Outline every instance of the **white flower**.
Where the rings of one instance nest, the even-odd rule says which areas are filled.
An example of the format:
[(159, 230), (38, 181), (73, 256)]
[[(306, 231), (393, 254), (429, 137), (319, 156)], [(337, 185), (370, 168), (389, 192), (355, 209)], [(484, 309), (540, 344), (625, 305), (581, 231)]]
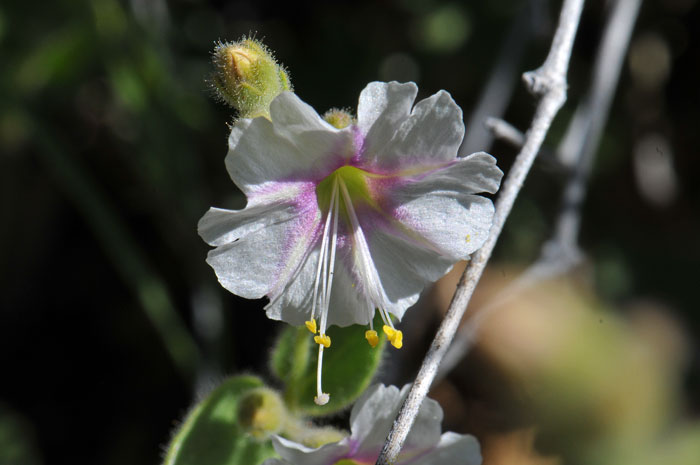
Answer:
[(371, 323), (376, 308), (384, 321), (384, 331), (395, 348), (402, 347), (402, 333), (394, 327), (390, 313), (400, 319), (407, 308), (414, 304), (425, 284), (443, 276), (456, 261), (465, 259), (482, 245), (492, 224), (493, 203), (476, 193), (497, 191), (502, 174), (491, 155), (481, 152), (457, 159), (457, 153), (464, 134), (462, 111), (444, 90), (412, 106), (418, 90), (415, 84), (371, 82), (360, 94), (356, 123), (341, 129), (333, 127), (292, 92), (281, 93), (270, 105), (270, 118), (240, 119), (231, 130), (226, 166), (233, 181), (248, 196), (247, 208), (237, 211), (211, 208), (199, 222), (199, 234), (213, 247), (206, 260), (214, 269), (221, 284), (232, 293), (251, 299), (267, 296), (270, 300), (266, 308), (268, 316), (295, 325), (307, 324), (319, 346), (318, 402), (324, 404), (329, 396), (322, 392), (320, 375), (323, 349), (332, 343), (325, 332), (328, 325), (370, 324), (365, 336), (373, 347), (379, 339)]
[[(278, 436), (273, 436), (273, 446), (282, 459), (268, 459), (262, 465), (369, 465), (374, 464), (394, 420), (410, 386), (404, 386), (401, 392), (394, 386), (375, 385), (367, 390), (354, 406), (351, 413), (351, 435), (338, 442), (324, 445), (316, 450)], [(479, 465), (482, 461), (479, 444), (473, 436), (448, 432), (441, 435), (442, 410), (437, 402), (431, 399), (425, 399), (398, 459), (395, 465)]]

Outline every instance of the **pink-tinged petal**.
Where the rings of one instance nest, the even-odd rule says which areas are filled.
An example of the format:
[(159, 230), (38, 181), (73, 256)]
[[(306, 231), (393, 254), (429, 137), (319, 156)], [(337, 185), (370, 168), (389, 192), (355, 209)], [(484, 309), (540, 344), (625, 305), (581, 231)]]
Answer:
[(416, 176), (403, 178), (400, 182), (387, 185), (384, 199), (386, 208), (409, 232), (408, 237), (419, 237), (418, 246), (422, 242), (448, 260), (454, 261), (465, 259), (482, 245), (486, 239), (493, 219), (494, 207), (490, 200), (474, 194), (474, 192), (493, 191), (498, 187), (502, 173), (495, 165), (493, 157), (484, 153), (477, 153)]
[(283, 219), (291, 218), (297, 215), (299, 211), (308, 208), (312, 208), (316, 197), (307, 200), (307, 205), (298, 201), (308, 195), (310, 190), (313, 192), (313, 185), (309, 186), (298, 183), (290, 184), (276, 183), (268, 192), (252, 198), (257, 202), (250, 201), (245, 209), (237, 211), (216, 208), (212, 207), (200, 220), (198, 224), (198, 233), (209, 245), (218, 246), (234, 242), (242, 237), (268, 226)]
[(365, 135), (364, 145), (360, 165), (379, 173), (393, 173), (433, 167), (454, 160), (464, 135), (464, 124), (462, 120), (462, 111), (446, 91), (440, 91), (432, 96), (417, 103), (410, 113), (406, 113), (407, 93), (402, 94), (403, 99), (393, 98), (392, 86), (388, 84), (373, 87), (373, 100), (382, 100), (377, 94), (386, 93), (384, 99), (389, 102), (396, 101), (401, 103), (388, 108), (397, 108), (392, 114), (393, 119), (380, 118), (370, 127), (362, 127), (359, 122), (363, 120), (362, 105), (358, 109), (358, 125)]
[[(252, 299), (260, 298), (270, 293), (281, 283), (286, 283), (303, 258), (304, 254), (311, 246), (314, 238), (309, 232), (314, 230), (322, 216), (315, 206), (288, 204), (250, 207), (242, 211), (210, 210), (200, 222), (200, 233), (204, 239), (218, 247), (208, 253), (207, 261), (215, 271), (222, 286), (235, 294)], [(256, 215), (266, 208), (265, 214)]]
[(441, 437), (436, 447), (428, 452), (421, 455), (410, 461), (399, 461), (399, 465), (431, 465), (448, 464), (471, 465), (481, 465), (482, 461), (480, 446), (476, 438), (470, 435), (462, 435), (451, 432), (445, 432)]
[(296, 465), (331, 465), (347, 455), (349, 448), (347, 440), (341, 440), (340, 442), (327, 444), (316, 449), (310, 448), (303, 445), (279, 436), (272, 436), (272, 441), (276, 452), (285, 460)]
[(413, 177), (409, 176), (404, 179), (405, 184), (413, 183), (412, 188), (414, 193), (434, 191), (474, 194), (486, 192), (494, 193), (498, 190), (503, 173), (496, 165), (496, 158), (484, 152), (477, 152), (462, 158), (456, 159), (435, 169), (421, 173)]
[(271, 105), (271, 121), (261, 117), (250, 119), (241, 119), (235, 123), (229, 137), (229, 151), (225, 161), (228, 172), (235, 184), (249, 197), (268, 190), (271, 184), (282, 182), (309, 181), (318, 181), (353, 155), (355, 142), (351, 127), (341, 130), (333, 128), (320, 118), (310, 106), (303, 102), (293, 93), (285, 92), (276, 98)]

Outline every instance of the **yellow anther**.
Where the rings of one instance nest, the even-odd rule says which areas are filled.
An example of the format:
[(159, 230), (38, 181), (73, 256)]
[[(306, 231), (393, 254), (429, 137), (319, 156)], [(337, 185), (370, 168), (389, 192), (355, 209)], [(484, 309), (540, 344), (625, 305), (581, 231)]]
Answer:
[(313, 318), (310, 320), (305, 322), (305, 325), (308, 330), (314, 334), (316, 334), (317, 330), (316, 320)]
[(379, 339), (376, 331), (374, 330), (367, 330), (365, 333), (365, 337), (372, 348), (376, 347), (379, 341)]
[(314, 336), (314, 340), (317, 344), (322, 345), (326, 348), (329, 348), (331, 345), (331, 340), (329, 336), (324, 334), (320, 335)]
[(395, 348), (399, 349), (403, 346), (402, 341), (403, 336), (401, 331), (390, 327), (390, 326), (384, 324), (383, 330), (390, 342)]
[(471, 240), (471, 235), (469, 234), (467, 234), (465, 238), (465, 240), (468, 244)]
[(393, 338), (390, 338), (390, 341), (393, 346), (397, 349), (401, 349), (403, 344), (403, 341), (402, 343), (403, 338), (402, 331), (398, 330), (396, 330)]

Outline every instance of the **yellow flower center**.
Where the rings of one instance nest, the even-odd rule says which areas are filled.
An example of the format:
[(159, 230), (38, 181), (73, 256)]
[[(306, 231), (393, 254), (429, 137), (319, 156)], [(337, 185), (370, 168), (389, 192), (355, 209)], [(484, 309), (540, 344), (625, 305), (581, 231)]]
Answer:
[[(331, 197), (334, 189), (342, 183), (347, 189), (349, 196), (353, 203), (363, 201), (375, 207), (377, 202), (373, 199), (368, 182), (368, 178), (373, 177), (381, 177), (381, 175), (377, 175), (363, 170), (353, 166), (346, 165), (339, 168), (334, 171), (320, 182), (316, 188), (317, 199), (320, 210), (325, 212), (329, 210)], [(344, 203), (342, 195), (339, 200)], [(340, 210), (346, 210), (347, 207)]]

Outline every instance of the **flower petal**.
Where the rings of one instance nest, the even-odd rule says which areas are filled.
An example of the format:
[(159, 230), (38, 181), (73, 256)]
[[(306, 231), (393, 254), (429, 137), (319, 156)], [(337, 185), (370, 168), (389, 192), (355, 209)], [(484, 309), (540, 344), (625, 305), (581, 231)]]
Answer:
[[(417, 168), (427, 168), (454, 160), (464, 136), (464, 126), (461, 109), (454, 101), (448, 92), (442, 90), (430, 97), (418, 102), (409, 114), (406, 110), (409, 95), (405, 91), (400, 100), (396, 95), (395, 83), (373, 86), (370, 101), (379, 101), (393, 112), (388, 112), (392, 118), (387, 118), (382, 114), (373, 119), (377, 110), (365, 110), (361, 104), (358, 108), (358, 125), (366, 135), (363, 162), (368, 167), (380, 172), (387, 173), (398, 170), (408, 170)], [(363, 120), (375, 121), (371, 127), (364, 127), (359, 123)], [(381, 99), (381, 89), (386, 95)], [(369, 116), (365, 118), (364, 111), (368, 112)], [(394, 103), (389, 106), (385, 101)]]
[(396, 129), (409, 115), (418, 91), (417, 87), (414, 83), (382, 82), (370, 82), (360, 94), (357, 113), (358, 120), (357, 125), (365, 138), (365, 148), (376, 152), (382, 150), (388, 142)]
[(450, 270), (455, 261), (444, 257), (434, 250), (426, 248), (420, 243), (401, 236), (400, 231), (388, 231), (381, 229), (376, 229), (368, 238), (370, 250), (385, 292), (392, 304), (387, 310), (401, 319), (406, 309), (414, 304), (427, 283), (436, 281)]
[(462, 435), (451, 432), (447, 432), (442, 435), (436, 448), (415, 460), (410, 461), (410, 465), (426, 465), (449, 464), (472, 465), (480, 465), (482, 461), (480, 446), (476, 438), (470, 435)]
[[(320, 252), (320, 239), (315, 244), (299, 273), (288, 284), (286, 288), (280, 289), (274, 294), (270, 295), (271, 301), (266, 308), (267, 314), (271, 319), (281, 320), (293, 325), (303, 325), (310, 316), (311, 302)], [(328, 315), (328, 325), (348, 326), (352, 324), (369, 324), (367, 303), (357, 291), (357, 285), (349, 270), (348, 259), (343, 257), (348, 253), (340, 246), (334, 269), (334, 277)]]
[(357, 442), (359, 448), (363, 449), (375, 446), (385, 439), (393, 423), (395, 406), (399, 398), (399, 389), (394, 386), (385, 386), (381, 384), (377, 384), (368, 388), (365, 392), (356, 402), (352, 409), (350, 418), (351, 434), (351, 439)]
[(229, 151), (225, 161), (230, 176), (236, 185), (253, 201), (252, 196), (269, 188), (269, 183), (284, 181), (306, 181), (315, 180), (334, 165), (338, 165), (342, 159), (352, 156), (354, 144), (351, 128), (339, 130), (329, 125), (308, 105), (291, 92), (284, 92), (273, 101), (270, 108), (271, 121), (261, 117), (250, 119), (241, 119), (234, 124), (229, 137)]
[[(405, 446), (406, 452), (418, 451), (432, 447), (438, 443), (440, 437), (443, 414), (442, 410), (438, 402), (429, 398), (425, 398), (421, 406), (405, 442)], [(402, 405), (407, 396), (410, 389), (410, 385), (405, 385), (401, 391), (400, 401), (398, 407)], [(396, 413), (398, 416), (398, 408)]]
[(199, 228), (200, 234), (206, 241), (218, 247), (209, 252), (207, 261), (214, 269), (222, 286), (233, 293), (249, 299), (260, 298), (273, 291), (279, 282), (286, 283), (290, 275), (298, 266), (313, 239), (313, 235), (308, 233), (315, 228), (320, 220), (320, 213), (316, 207), (302, 209), (297, 205), (280, 205), (255, 206), (239, 211), (212, 209), (200, 220)]
[(502, 173), (492, 162), (492, 157), (486, 154), (480, 153), (453, 162), (442, 168), (434, 170), (414, 180), (394, 186), (387, 195), (397, 205), (392, 213), (396, 219), (409, 229), (425, 240), (427, 248), (432, 248), (453, 261), (464, 259), (483, 245), (492, 223), (494, 211), (493, 203), (488, 199), (472, 193), (485, 190), (492, 191), (497, 189)]
[[(368, 325), (370, 320), (368, 304), (358, 290), (358, 285), (350, 270), (347, 265), (347, 260), (343, 260), (341, 254), (336, 261), (335, 273), (329, 308), (328, 319), (328, 325), (337, 325), (343, 327), (353, 324)], [(372, 317), (374, 314), (374, 308), (372, 308)]]
[(344, 439), (339, 442), (327, 444), (316, 449), (310, 448), (298, 443), (291, 441), (279, 436), (274, 435), (272, 438), (273, 446), (278, 454), (285, 460), (292, 464), (299, 465), (329, 465), (334, 463), (348, 453), (349, 449), (348, 441)]
[(297, 210), (291, 205), (284, 203), (266, 203), (255, 205), (250, 205), (243, 210), (235, 211), (211, 207), (198, 223), (198, 232), (204, 241), (213, 246), (219, 246), (234, 242), (247, 235), (278, 222), (286, 220), (298, 215)]
[(441, 194), (437, 192), (426, 195), (422, 197), (417, 197), (401, 206), (398, 212), (401, 222), (416, 232), (439, 250), (441, 254), (453, 261), (463, 260), (483, 245), (487, 237), (492, 221), (494, 210), (492, 202), (488, 199), (474, 195), (462, 195), (454, 196)]
[(496, 165), (496, 158), (484, 152), (477, 152), (462, 158), (456, 159), (431, 171), (412, 177), (415, 182), (411, 187), (417, 196), (435, 190), (444, 192), (463, 193), (481, 193), (485, 192), (494, 193), (498, 190), (503, 173)]
[[(350, 420), (351, 426), (351, 441), (358, 443), (353, 453), (354, 456), (376, 455), (379, 450), (391, 427), (401, 405), (408, 394), (410, 386), (406, 385), (400, 392), (395, 386), (376, 385), (369, 388), (353, 407)], [(431, 399), (425, 399), (420, 408), (414, 424), (406, 440), (406, 446), (412, 450), (422, 450), (431, 448), (438, 443), (441, 427), (442, 411), (438, 403)]]

